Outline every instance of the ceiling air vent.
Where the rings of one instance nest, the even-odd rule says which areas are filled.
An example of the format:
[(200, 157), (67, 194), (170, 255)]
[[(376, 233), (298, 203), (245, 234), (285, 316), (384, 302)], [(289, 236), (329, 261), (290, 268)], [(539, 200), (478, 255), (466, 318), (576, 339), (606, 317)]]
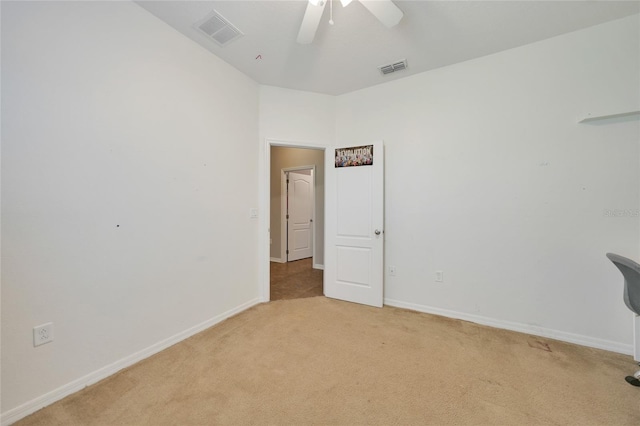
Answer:
[(215, 10), (212, 13), (202, 20), (195, 24), (195, 28), (216, 42), (221, 46), (224, 46), (243, 35), (244, 34)]
[(380, 71), (383, 75), (389, 74), (398, 71), (403, 70), (407, 68), (407, 63), (406, 58), (402, 60), (394, 63), (393, 64), (385, 65), (378, 67)]

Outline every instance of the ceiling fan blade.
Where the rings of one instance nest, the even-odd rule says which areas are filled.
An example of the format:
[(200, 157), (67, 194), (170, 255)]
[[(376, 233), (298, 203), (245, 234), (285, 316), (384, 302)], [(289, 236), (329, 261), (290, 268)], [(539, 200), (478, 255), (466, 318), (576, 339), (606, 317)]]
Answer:
[(312, 43), (327, 1), (323, 1), (322, 4), (314, 5), (310, 2), (307, 2), (307, 7), (302, 21), (297, 39), (297, 42), (301, 44), (308, 44)]
[(360, 0), (360, 3), (366, 8), (387, 27), (390, 28), (398, 24), (403, 16), (403, 12), (390, 0)]

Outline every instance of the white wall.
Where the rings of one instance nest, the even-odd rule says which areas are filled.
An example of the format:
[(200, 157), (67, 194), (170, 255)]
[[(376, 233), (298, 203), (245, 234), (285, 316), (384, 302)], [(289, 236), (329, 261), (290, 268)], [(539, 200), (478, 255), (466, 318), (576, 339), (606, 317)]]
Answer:
[[(586, 113), (605, 114), (639, 109), (639, 15), (515, 49), (340, 96), (337, 100), (337, 139), (339, 144), (384, 139), (386, 147), (386, 265), (396, 265), (398, 275), (386, 278), (385, 297), (387, 303), (484, 322), (630, 353), (632, 340), (631, 315), (622, 302), (622, 277), (604, 255), (610, 251), (637, 259), (639, 255), (639, 217), (606, 217), (605, 209), (639, 209), (639, 121), (629, 121), (594, 125), (576, 124)], [(435, 270), (444, 270), (444, 283), (434, 283)]]
[[(182, 36), (132, 2), (2, 2), (2, 398), (3, 422), (19, 417), (40, 404), (81, 386), (253, 303), (258, 301), (258, 221), (249, 219), (249, 208), (258, 206), (258, 84)], [(34, 349), (32, 342), (32, 326), (53, 321), (56, 341)]]
[(330, 146), (335, 140), (335, 108), (336, 98), (333, 96), (268, 86), (260, 86), (260, 131), (261, 141), (266, 138), (297, 143), (309, 144), (315, 146)]

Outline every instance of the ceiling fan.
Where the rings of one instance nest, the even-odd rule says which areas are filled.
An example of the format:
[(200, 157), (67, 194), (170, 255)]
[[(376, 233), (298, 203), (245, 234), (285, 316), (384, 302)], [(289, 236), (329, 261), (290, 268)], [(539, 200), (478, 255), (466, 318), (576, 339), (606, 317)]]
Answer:
[[(327, 2), (329, 2), (332, 8), (332, 0), (309, 0), (300, 28), (297, 39), (297, 42), (301, 44), (309, 44), (313, 42), (315, 35)], [(361, 4), (388, 28), (390, 28), (398, 24), (403, 16), (403, 12), (390, 0), (360, 0)], [(353, 0), (340, 0), (344, 8)], [(328, 23), (333, 24), (332, 17)]]

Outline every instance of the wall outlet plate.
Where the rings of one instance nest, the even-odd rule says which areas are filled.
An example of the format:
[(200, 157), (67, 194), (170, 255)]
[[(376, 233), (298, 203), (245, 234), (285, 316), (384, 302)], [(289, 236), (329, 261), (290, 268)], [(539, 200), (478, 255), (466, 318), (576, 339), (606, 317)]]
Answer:
[(40, 325), (33, 328), (33, 333), (34, 347), (36, 347), (49, 342), (53, 341), (54, 336), (53, 331), (53, 323), (50, 322), (45, 324)]

